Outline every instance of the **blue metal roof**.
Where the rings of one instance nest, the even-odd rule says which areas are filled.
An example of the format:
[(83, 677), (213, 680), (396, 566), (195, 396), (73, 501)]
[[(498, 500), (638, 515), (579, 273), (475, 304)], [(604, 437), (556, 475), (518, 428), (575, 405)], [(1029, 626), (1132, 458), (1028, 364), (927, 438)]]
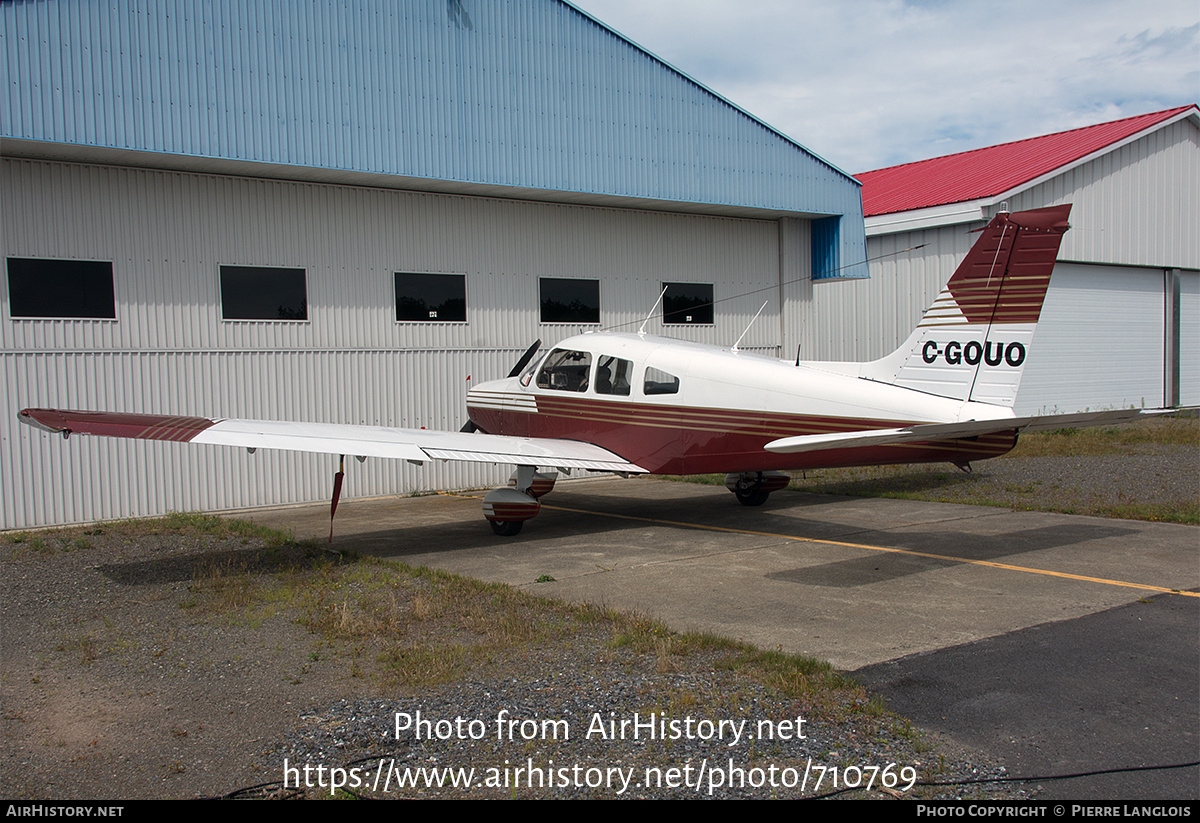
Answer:
[(860, 193), (857, 181), (562, 0), (312, 0), (108, 0), (12, 0), (0, 4), (4, 54), (0, 107), (0, 138), (370, 174), (817, 215), (842, 215), (842, 249), (863, 248)]

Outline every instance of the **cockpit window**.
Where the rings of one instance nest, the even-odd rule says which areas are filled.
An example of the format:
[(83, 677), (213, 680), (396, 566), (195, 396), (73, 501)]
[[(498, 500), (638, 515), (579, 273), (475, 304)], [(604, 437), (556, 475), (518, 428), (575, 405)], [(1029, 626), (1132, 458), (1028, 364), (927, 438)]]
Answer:
[(644, 389), (644, 395), (678, 394), (680, 382), (679, 378), (666, 372), (653, 367), (647, 367), (645, 372)]
[(532, 357), (519, 376), (520, 385), (528, 387), (541, 361), (541, 357)]
[(595, 381), (595, 392), (599, 394), (628, 396), (630, 392), (632, 371), (632, 362), (612, 356), (599, 355)]
[(555, 349), (545, 360), (535, 382), (539, 388), (563, 391), (582, 392), (587, 391), (591, 361), (591, 354), (587, 352)]

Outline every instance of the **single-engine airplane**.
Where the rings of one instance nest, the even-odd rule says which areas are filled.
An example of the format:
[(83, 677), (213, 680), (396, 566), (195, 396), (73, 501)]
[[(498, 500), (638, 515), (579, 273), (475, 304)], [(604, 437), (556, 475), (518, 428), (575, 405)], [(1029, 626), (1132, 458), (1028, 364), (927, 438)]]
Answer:
[[(1139, 409), (1019, 418), (1012, 409), (1070, 210), (1070, 204), (995, 216), (905, 343), (889, 356), (867, 363), (781, 361), (738, 351), (641, 334), (594, 332), (567, 338), (539, 359), (537, 341), (505, 379), (480, 384), (467, 393), (468, 424), (459, 433), (352, 425), (243, 420), (109, 412), (24, 409), (19, 419), (51, 432), (190, 442), (411, 460), (461, 460), (515, 465), (508, 487), (492, 490), (483, 500), (484, 516), (498, 535), (512, 536), (540, 510), (539, 498), (552, 490), (558, 470), (661, 474), (726, 473), (726, 485), (743, 505), (758, 506), (789, 483), (788, 469), (948, 461), (966, 470), (972, 461), (1001, 455), (1013, 449), (1020, 431), (1123, 422), (1140, 415)], [(335, 478), (333, 511), (340, 491), (341, 470)]]

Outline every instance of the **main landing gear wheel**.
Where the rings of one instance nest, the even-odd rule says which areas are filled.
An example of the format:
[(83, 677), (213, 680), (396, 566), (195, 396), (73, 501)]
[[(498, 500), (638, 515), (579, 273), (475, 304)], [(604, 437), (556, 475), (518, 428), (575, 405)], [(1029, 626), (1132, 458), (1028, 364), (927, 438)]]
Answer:
[(485, 497), (483, 503), (483, 512), (493, 531), (497, 536), (512, 537), (520, 532), (525, 521), (537, 515), (540, 509), (540, 504), (536, 496), (528, 490), (534, 485), (534, 471), (532, 467), (519, 467), (512, 486), (492, 490)]
[(776, 471), (730, 473), (726, 475), (725, 484), (728, 489), (734, 493), (739, 503), (745, 506), (757, 507), (763, 505), (767, 500), (772, 492), (785, 488), (790, 483), (791, 477), (784, 473)]
[(737, 488), (734, 492), (738, 502), (745, 506), (759, 506), (766, 502), (769, 497), (769, 492), (764, 491), (759, 488), (746, 488), (748, 489)]
[(502, 521), (488, 520), (489, 523), (494, 533), (499, 536), (510, 537), (517, 535), (521, 530), (523, 526), (523, 521)]

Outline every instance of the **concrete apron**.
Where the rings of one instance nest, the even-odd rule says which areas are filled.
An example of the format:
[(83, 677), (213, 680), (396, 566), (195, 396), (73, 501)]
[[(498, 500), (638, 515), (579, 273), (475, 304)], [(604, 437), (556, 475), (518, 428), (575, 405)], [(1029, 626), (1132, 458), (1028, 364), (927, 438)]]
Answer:
[[(613, 478), (562, 482), (543, 501), (543, 510), (514, 538), (495, 537), (481, 514), (482, 492), (340, 502), (332, 547), (515, 585), (533, 593), (643, 612), (679, 631), (704, 631), (826, 660), (846, 670), (985, 638), (1043, 623), (1079, 617), (1173, 590), (1200, 587), (1200, 558), (1195, 527), (960, 505), (778, 492), (761, 508), (743, 507), (722, 487), (654, 480)], [(238, 512), (237, 516), (323, 542), (329, 534), (329, 504)]]

